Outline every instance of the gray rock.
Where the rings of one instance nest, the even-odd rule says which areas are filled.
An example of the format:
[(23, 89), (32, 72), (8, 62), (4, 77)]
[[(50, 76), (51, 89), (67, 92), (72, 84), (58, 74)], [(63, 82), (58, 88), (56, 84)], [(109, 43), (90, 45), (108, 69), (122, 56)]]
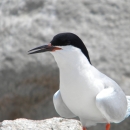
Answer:
[[(0, 121), (7, 119), (13, 119), (23, 117), (34, 119), (41, 119), (49, 117), (52, 117), (57, 115), (54, 109), (52, 102), (52, 95), (58, 88), (58, 69), (54, 60), (50, 54), (39, 55), (35, 55), (29, 56), (27, 51), (32, 48), (39, 45), (43, 44), (48, 43), (52, 35), (47, 41), (47, 34), (48, 38), (52, 29), (47, 25), (49, 20), (47, 16), (48, 14), (47, 7), (51, 8), (54, 7), (47, 2), (42, 1), (18, 0), (17, 2), (14, 0), (9, 1), (5, 0), (5, 1), (0, 2), (0, 39), (1, 43), (0, 52), (0, 59), (1, 63), (0, 68), (0, 110)], [(44, 9), (44, 4), (47, 4)]]
[[(102, 72), (114, 79), (122, 88), (125, 92), (125, 93), (130, 95), (130, 91), (129, 87), (130, 83), (130, 22), (130, 0), (105, 0), (107, 1), (99, 0), (92, 1), (92, 0), (55, 0), (16, 0), (4, 0), (0, 2), (0, 72), (0, 121), (7, 119), (25, 118), (38, 119), (43, 119), (55, 116), (58, 116), (55, 111), (52, 102), (52, 96), (54, 92), (58, 90), (59, 82), (59, 75), (58, 68), (52, 56), (48, 53), (33, 55), (28, 55), (27, 51), (37, 46), (49, 43), (54, 35), (61, 32), (71, 32), (75, 33), (81, 37), (88, 49), (91, 58), (92, 64)], [(129, 122), (129, 118), (120, 125), (112, 126), (113, 129), (120, 129), (122, 125), (126, 130)], [(94, 127), (90, 129), (98, 129)]]
[(61, 118), (51, 118), (53, 119), (40, 120), (36, 120), (38, 121), (34, 120), (22, 119), (10, 120), (6, 120), (0, 123), (0, 130), (82, 130), (82, 127), (80, 122), (76, 120), (69, 120)]

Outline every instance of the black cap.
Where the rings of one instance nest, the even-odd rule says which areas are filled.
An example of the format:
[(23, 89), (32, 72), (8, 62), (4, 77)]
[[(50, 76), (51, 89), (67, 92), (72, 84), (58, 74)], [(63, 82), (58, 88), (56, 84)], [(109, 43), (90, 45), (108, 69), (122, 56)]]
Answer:
[(91, 65), (91, 63), (87, 49), (84, 44), (82, 40), (76, 35), (72, 33), (60, 33), (56, 35), (55, 35), (50, 43), (54, 46), (62, 46), (71, 45), (80, 49), (87, 58), (90, 63)]

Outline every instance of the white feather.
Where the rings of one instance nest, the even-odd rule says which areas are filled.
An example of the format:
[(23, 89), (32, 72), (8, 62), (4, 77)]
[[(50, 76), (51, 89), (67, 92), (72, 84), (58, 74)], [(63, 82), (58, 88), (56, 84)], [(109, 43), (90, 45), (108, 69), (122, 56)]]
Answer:
[[(108, 110), (107, 105), (104, 105), (104, 100), (102, 99), (100, 103), (103, 105), (97, 107), (96, 100), (96, 96), (101, 92), (110, 87), (115, 91), (115, 95), (112, 102), (111, 105), (116, 108), (121, 106), (122, 105), (122, 111), (121, 109), (122, 114), (121, 118), (118, 121), (122, 120), (122, 117), (125, 117), (127, 105), (126, 101), (126, 97), (123, 96), (125, 95), (123, 92), (117, 84), (111, 79), (97, 70), (96, 68), (91, 65), (85, 56), (81, 51), (81, 50), (77, 48), (70, 45), (70, 46), (61, 46), (59, 47), (63, 49), (53, 52), (51, 52), (53, 55), (59, 67), (60, 73), (60, 89), (61, 96), (66, 106), (72, 113), (80, 118), (83, 125), (84, 126), (89, 126), (93, 125), (97, 123), (113, 122), (114, 121), (116, 122), (109, 113), (105, 113), (105, 115), (104, 116), (104, 112)], [(114, 98), (116, 99), (115, 102), (119, 99), (124, 101), (120, 102), (121, 104), (115, 104), (119, 106), (115, 106), (114, 101)], [(111, 96), (109, 95), (108, 94), (107, 98), (103, 98), (110, 103), (111, 101)], [(99, 108), (103, 106), (103, 110)], [(118, 96), (118, 99), (115, 97)], [(106, 91), (106, 93), (108, 92), (110, 91)], [(66, 115), (67, 117), (67, 112)]]
[(63, 101), (59, 90), (54, 94), (53, 99), (53, 101), (55, 109), (57, 112), (61, 117), (70, 118), (76, 117), (67, 107)]
[(130, 116), (130, 96), (126, 96), (127, 100), (127, 109), (126, 116), (124, 117), (128, 118), (126, 117)]

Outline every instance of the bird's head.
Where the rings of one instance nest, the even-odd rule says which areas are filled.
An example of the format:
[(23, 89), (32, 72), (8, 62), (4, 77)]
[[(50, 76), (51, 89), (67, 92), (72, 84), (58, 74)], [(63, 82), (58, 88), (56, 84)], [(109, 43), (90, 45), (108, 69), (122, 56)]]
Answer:
[(56, 54), (61, 54), (63, 52), (65, 54), (73, 52), (71, 53), (75, 52), (73, 51), (79, 50), (84, 54), (90, 63), (91, 64), (89, 56), (87, 49), (81, 39), (76, 35), (72, 33), (60, 33), (56, 35), (55, 35), (51, 41), (48, 45), (45, 45), (38, 47), (35, 48), (30, 50), (29, 53), (30, 54), (45, 52), (49, 51), (50, 52), (55, 56), (55, 54), (58, 55)]

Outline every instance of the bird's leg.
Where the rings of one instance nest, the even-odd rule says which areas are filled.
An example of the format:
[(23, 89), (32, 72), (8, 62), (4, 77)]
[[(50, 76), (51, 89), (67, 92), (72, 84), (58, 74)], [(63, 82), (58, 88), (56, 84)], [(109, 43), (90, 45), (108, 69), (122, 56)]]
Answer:
[(86, 127), (83, 127), (83, 130), (87, 130)]
[(110, 124), (108, 124), (110, 123), (106, 124), (106, 130), (110, 130)]

